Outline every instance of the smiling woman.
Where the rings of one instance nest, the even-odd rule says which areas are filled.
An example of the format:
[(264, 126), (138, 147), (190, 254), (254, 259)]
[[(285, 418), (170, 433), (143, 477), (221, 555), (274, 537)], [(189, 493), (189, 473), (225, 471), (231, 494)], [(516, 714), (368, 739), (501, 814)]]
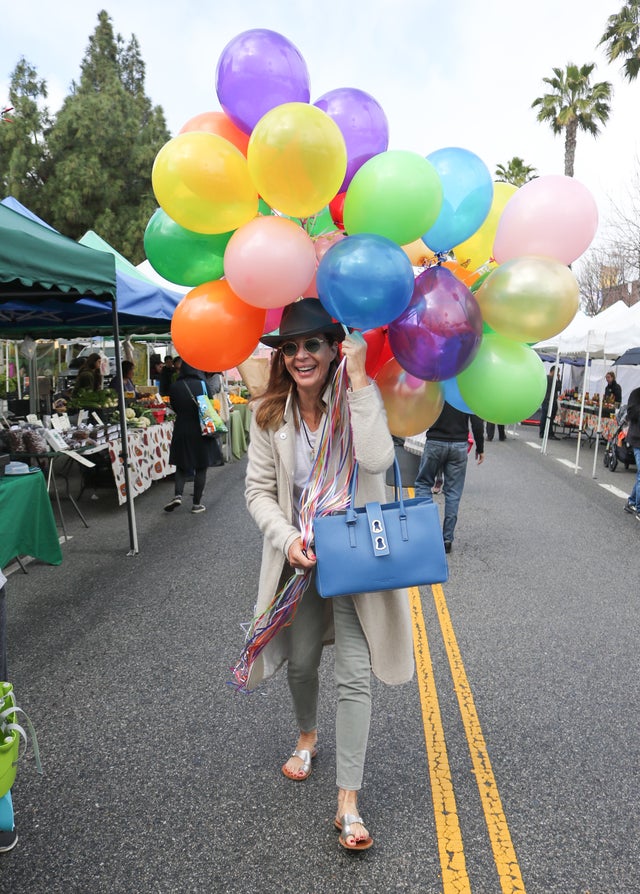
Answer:
[[(346, 335), (342, 325), (335, 323), (317, 298), (306, 298), (285, 307), (278, 334), (263, 336), (262, 341), (275, 349), (267, 390), (256, 401), (251, 427), (245, 494), (248, 508), (264, 536), (258, 602), (241, 659), (233, 672), (239, 688), (253, 688), (287, 662), (287, 676), (299, 733), (293, 752), (281, 769), (289, 780), (305, 781), (317, 754), (318, 671), (324, 643), (334, 642), (337, 689), (337, 769), (338, 805), (335, 820), (341, 846), (349, 850), (366, 850), (374, 842), (358, 813), (357, 795), (362, 783), (371, 712), (371, 671), (386, 683), (396, 684), (410, 680), (413, 670), (410, 617), (405, 590), (388, 590), (383, 597), (361, 592), (324, 601), (317, 591), (310, 515), (339, 508), (358, 461), (358, 506), (369, 500), (384, 501), (384, 473), (394, 460), (394, 449), (379, 391), (366, 375), (366, 341), (357, 333)], [(339, 346), (345, 361), (339, 364)]]

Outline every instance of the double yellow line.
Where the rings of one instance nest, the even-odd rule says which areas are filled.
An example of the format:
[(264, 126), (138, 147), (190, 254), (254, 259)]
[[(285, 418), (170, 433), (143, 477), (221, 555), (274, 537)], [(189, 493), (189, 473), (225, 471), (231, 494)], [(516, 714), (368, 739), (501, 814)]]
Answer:
[[(445, 739), (419, 590), (412, 587), (409, 592), (413, 624), (414, 648), (425, 735), (444, 894), (467, 894), (471, 892)], [(497, 870), (503, 894), (525, 894), (525, 889), (492, 769), (487, 749), (442, 588), (434, 584), (432, 591), (455, 688)]]

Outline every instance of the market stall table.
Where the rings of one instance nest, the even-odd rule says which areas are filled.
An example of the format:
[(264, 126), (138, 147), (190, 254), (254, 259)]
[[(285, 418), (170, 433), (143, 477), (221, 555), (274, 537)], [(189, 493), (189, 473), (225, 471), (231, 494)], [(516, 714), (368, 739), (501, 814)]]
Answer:
[(231, 443), (231, 450), (233, 457), (240, 460), (246, 452), (248, 444), (251, 416), (251, 412), (247, 403), (243, 404), (239, 403), (234, 405), (230, 412), (229, 425), (229, 431)]
[[(554, 420), (556, 424), (561, 425), (570, 432), (580, 432), (580, 403), (572, 401), (559, 401), (557, 414)], [(590, 412), (591, 408), (585, 407), (582, 423), (582, 433), (587, 439), (590, 447), (598, 432), (598, 412)], [(604, 416), (604, 409), (600, 425), (600, 431), (603, 438), (608, 441), (614, 434), (619, 424), (615, 417)]]
[(6, 566), (13, 558), (28, 555), (53, 565), (62, 564), (62, 555), (56, 526), (44, 476), (40, 468), (22, 475), (0, 476), (0, 568)]
[[(173, 430), (173, 422), (169, 421), (149, 426), (145, 429), (127, 429), (127, 443), (131, 485), (133, 496), (137, 496), (149, 488), (152, 482), (159, 480), (175, 472), (175, 467), (169, 464), (169, 452)], [(108, 442), (109, 455), (120, 506), (126, 502), (126, 489), (122, 456), (122, 442), (120, 438)]]

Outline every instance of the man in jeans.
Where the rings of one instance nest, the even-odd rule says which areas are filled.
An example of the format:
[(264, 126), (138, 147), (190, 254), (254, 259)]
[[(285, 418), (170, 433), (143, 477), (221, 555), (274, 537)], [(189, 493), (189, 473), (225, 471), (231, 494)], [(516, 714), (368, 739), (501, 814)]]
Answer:
[(465, 482), (467, 463), (469, 425), (471, 425), (476, 451), (476, 458), (479, 465), (484, 461), (484, 422), (477, 416), (462, 412), (445, 402), (441, 414), (427, 432), (427, 437), (415, 485), (415, 496), (432, 501), (432, 491), (439, 469), (444, 473), (444, 486), (445, 506), (443, 526), (443, 538), (446, 553), (451, 552), (459, 505)]

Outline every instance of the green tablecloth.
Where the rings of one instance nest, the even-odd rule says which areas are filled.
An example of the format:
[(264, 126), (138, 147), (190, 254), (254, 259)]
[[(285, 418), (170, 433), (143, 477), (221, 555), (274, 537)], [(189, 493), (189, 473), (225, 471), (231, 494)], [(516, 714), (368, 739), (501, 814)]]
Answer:
[(0, 477), (0, 568), (4, 567), (16, 556), (30, 555), (50, 564), (60, 564), (63, 560), (56, 526), (43, 472), (39, 470), (30, 474)]
[(229, 426), (230, 432), (232, 453), (235, 458), (239, 459), (243, 456), (247, 449), (251, 415), (251, 412), (248, 404), (235, 404), (230, 414)]

